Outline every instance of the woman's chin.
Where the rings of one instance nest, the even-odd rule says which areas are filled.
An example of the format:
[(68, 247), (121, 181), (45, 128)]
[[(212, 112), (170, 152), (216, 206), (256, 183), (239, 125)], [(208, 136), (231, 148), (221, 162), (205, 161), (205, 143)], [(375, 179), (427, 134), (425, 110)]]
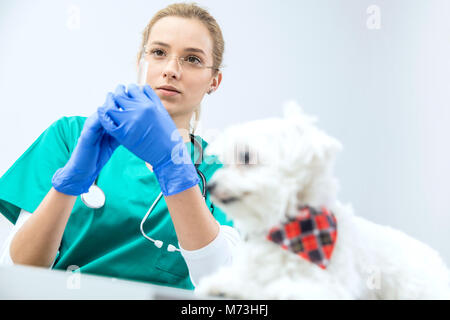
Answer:
[(175, 104), (168, 102), (164, 100), (162, 100), (164, 106), (169, 113), (177, 109), (177, 106)]
[(169, 103), (163, 100), (163, 105), (172, 118), (177, 115), (179, 110), (179, 106), (175, 104), (171, 103)]

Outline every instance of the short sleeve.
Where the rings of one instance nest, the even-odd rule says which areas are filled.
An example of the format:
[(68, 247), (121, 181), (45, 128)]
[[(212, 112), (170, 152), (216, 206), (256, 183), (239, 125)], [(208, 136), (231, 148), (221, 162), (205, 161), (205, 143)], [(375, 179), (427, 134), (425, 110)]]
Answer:
[(2, 248), (0, 252), (0, 266), (7, 266), (14, 265), (14, 263), (11, 258), (10, 253), (10, 246), (13, 239), (15, 235), (22, 226), (28, 219), (31, 215), (30, 213), (25, 211), (22, 209), (16, 222), (5, 241)]
[(188, 267), (191, 281), (195, 287), (200, 281), (200, 279), (215, 272), (220, 267), (228, 265), (232, 263), (235, 250), (241, 240), (239, 234), (235, 229), (228, 226), (221, 225), (218, 235), (214, 240), (204, 247), (196, 250), (186, 250), (182, 248), (180, 244), (178, 244), (182, 255)]
[(64, 166), (67, 162), (81, 132), (86, 117), (63, 117), (50, 125), (32, 144), (6, 172), (0, 179), (0, 212), (10, 221), (15, 224), (21, 209), (33, 213), (39, 205), (52, 186), (51, 180), (56, 170)]

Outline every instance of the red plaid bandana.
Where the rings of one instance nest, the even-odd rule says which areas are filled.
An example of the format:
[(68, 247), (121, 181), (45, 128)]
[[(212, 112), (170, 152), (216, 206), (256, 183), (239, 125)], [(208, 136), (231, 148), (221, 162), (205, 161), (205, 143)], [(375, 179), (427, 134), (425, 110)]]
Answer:
[(270, 230), (267, 239), (276, 243), (286, 250), (289, 250), (298, 255), (316, 264), (324, 270), (327, 266), (331, 257), (337, 237), (337, 222), (335, 216), (324, 207), (320, 211), (308, 206), (299, 207), (299, 214), (294, 218), (290, 218), (287, 222), (274, 227)]

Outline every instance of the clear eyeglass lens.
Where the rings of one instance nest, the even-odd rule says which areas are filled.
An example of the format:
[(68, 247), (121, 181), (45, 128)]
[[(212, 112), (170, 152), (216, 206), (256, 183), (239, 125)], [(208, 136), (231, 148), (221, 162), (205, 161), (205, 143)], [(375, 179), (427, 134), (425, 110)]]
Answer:
[(175, 57), (178, 61), (181, 67), (188, 69), (194, 70), (195, 69), (202, 69), (204, 68), (204, 64), (199, 61), (194, 57), (189, 56), (183, 57), (178, 57), (174, 55), (167, 55), (159, 56), (154, 54), (148, 53), (146, 55), (146, 59), (150, 65), (165, 65)]

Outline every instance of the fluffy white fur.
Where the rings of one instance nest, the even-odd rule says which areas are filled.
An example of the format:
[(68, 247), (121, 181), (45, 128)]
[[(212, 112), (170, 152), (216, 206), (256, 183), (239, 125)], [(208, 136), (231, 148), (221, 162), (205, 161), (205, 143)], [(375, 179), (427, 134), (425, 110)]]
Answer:
[[(284, 118), (273, 118), (254, 121), (229, 127), (207, 147), (207, 154), (216, 154), (225, 167), (219, 169), (208, 183), (216, 186), (211, 192), (212, 200), (233, 219), (244, 240), (237, 250), (232, 264), (203, 279), (195, 290), (199, 295), (220, 295), (232, 298), (259, 299), (450, 299), (449, 271), (436, 251), (400, 231), (373, 223), (354, 214), (351, 206), (340, 203), (337, 198), (338, 183), (332, 172), (335, 157), (342, 145), (315, 126), (316, 119), (305, 114), (295, 102), (291, 101), (284, 105)], [(296, 208), (300, 205), (325, 206), (335, 214), (337, 221), (337, 241), (328, 267), (324, 270), (265, 239), (270, 228), (297, 214)]]

